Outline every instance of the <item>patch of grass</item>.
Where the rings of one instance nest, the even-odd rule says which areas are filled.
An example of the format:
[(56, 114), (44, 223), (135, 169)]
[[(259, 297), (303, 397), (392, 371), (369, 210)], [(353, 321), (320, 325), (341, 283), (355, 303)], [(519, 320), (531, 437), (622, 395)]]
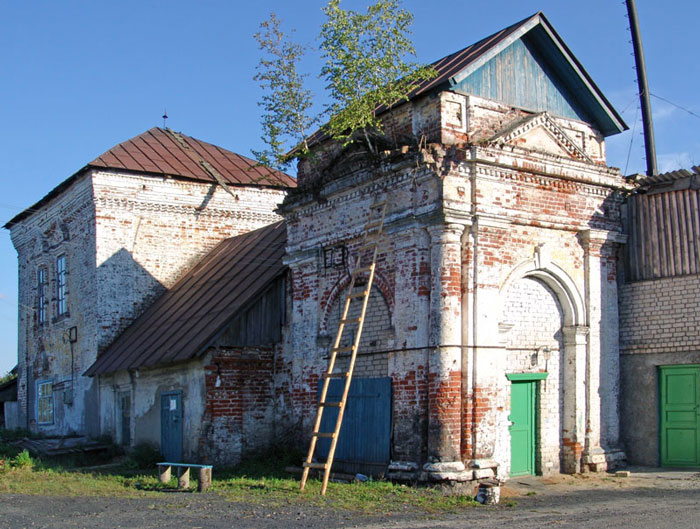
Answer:
[[(295, 504), (311, 505), (323, 508), (339, 509), (368, 514), (414, 512), (428, 514), (457, 511), (479, 505), (469, 496), (447, 495), (436, 489), (401, 485), (382, 480), (372, 480), (362, 483), (330, 483), (325, 497), (320, 495), (321, 481), (316, 479), (308, 480), (305, 492), (299, 491), (299, 478), (285, 473), (285, 464), (297, 463), (302, 459), (276, 455), (249, 460), (235, 468), (214, 468), (211, 492), (225, 497), (229, 501), (250, 503), (266, 508)], [(155, 463), (150, 470), (135, 470), (132, 465), (112, 466), (101, 469), (82, 470), (78, 467), (64, 467), (53, 461), (32, 460), (32, 465), (14, 466), (8, 458), (3, 465), (0, 459), (0, 493), (75, 496), (96, 496), (141, 497), (160, 494), (161, 490), (176, 487), (176, 477), (166, 486), (159, 482)], [(191, 486), (196, 487), (197, 470), (191, 472)], [(24, 462), (27, 456), (17, 456)]]

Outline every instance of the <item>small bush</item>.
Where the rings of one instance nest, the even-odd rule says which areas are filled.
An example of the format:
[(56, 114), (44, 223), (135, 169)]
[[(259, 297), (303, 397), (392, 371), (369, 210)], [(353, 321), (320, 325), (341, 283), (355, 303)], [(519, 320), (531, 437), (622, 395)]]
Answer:
[(34, 467), (36, 463), (29, 453), (25, 448), (23, 451), (18, 454), (12, 459), (11, 464), (12, 467), (20, 469), (30, 469)]
[(162, 461), (163, 457), (157, 447), (150, 443), (140, 443), (135, 445), (129, 455), (129, 461), (133, 467), (140, 469), (146, 469), (155, 467), (156, 463)]
[(0, 459), (9, 459), (13, 458), (22, 451), (16, 446), (0, 441)]

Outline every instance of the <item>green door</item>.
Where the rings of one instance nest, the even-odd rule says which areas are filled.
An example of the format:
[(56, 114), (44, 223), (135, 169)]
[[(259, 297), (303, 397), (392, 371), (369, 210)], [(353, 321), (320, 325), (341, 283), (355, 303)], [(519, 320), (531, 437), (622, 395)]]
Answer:
[(535, 473), (535, 411), (536, 381), (511, 381), (511, 410), (509, 418), (511, 422), (510, 430), (511, 444), (511, 476), (517, 476)]
[(685, 365), (681, 366), (660, 366), (660, 442), (661, 466), (700, 466), (700, 367), (696, 365)]

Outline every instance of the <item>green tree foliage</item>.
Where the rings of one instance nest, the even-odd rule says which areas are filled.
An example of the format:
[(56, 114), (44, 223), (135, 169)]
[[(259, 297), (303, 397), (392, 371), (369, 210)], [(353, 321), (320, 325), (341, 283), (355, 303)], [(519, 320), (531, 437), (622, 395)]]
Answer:
[(411, 41), (409, 28), (413, 21), (413, 14), (400, 7), (400, 0), (379, 0), (367, 8), (366, 14), (343, 10), (340, 6), (340, 0), (330, 0), (324, 11), (328, 19), (320, 31), (321, 47), (326, 63), (322, 70), (322, 76), (326, 79), (332, 102), (329, 106), (331, 118), (326, 129), (332, 137), (347, 143), (356, 139), (358, 131), (365, 140), (369, 149), (375, 151), (369, 133), (374, 131), (382, 133), (382, 126), (376, 111), (382, 107), (390, 107), (406, 99), (412, 86), (422, 80), (433, 78), (437, 74), (433, 68), (420, 66), (406, 59), (415, 56), (415, 50)]
[(259, 104), (263, 109), (262, 121), (263, 133), (262, 139), (268, 145), (264, 151), (251, 151), (260, 163), (283, 169), (292, 161), (285, 155), (290, 146), (299, 145), (300, 154), (306, 154), (308, 150), (307, 138), (312, 128), (319, 125), (319, 117), (310, 117), (310, 110), (312, 106), (312, 93), (304, 88), (304, 79), (306, 75), (299, 73), (297, 66), (304, 53), (304, 47), (290, 41), (280, 28), (280, 22), (273, 12), (268, 20), (262, 23), (259, 32), (254, 35), (263, 53), (254, 79), (260, 83), (264, 94)]
[[(408, 59), (415, 56), (415, 50), (409, 36), (413, 15), (401, 7), (400, 0), (377, 0), (364, 14), (340, 8), (340, 0), (331, 0), (323, 10), (327, 18), (320, 31), (320, 47), (325, 63), (321, 70), (321, 77), (325, 79), (330, 98), (324, 115), (330, 119), (324, 129), (329, 136), (346, 144), (359, 140), (364, 142), (372, 153), (376, 153), (375, 142), (371, 139), (377, 134), (383, 134), (382, 124), (376, 113), (406, 100), (412, 87), (422, 80), (433, 78), (437, 74), (433, 68), (420, 66)], [(254, 35), (264, 55), (259, 64), (255, 78), (263, 87), (263, 97), (259, 104), (262, 108), (263, 141), (268, 145), (266, 150), (253, 153), (259, 162), (281, 168), (287, 167), (292, 159), (284, 153), (295, 147), (293, 157), (309, 153), (308, 136), (319, 123), (321, 116), (310, 117), (313, 104), (311, 92), (304, 88), (305, 75), (299, 73), (297, 67), (305, 51), (302, 46), (292, 43), (281, 30), (279, 20), (272, 13), (269, 19), (261, 24), (261, 31)]]
[(0, 385), (15, 379), (17, 378), (17, 375), (16, 370), (11, 370), (13, 371), (8, 372), (4, 375), (0, 376)]

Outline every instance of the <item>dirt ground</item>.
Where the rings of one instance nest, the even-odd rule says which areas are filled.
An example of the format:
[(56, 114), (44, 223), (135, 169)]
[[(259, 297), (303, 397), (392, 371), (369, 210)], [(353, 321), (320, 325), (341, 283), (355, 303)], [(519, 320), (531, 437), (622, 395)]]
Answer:
[(500, 505), (491, 507), (472, 507), (457, 513), (429, 516), (406, 513), (361, 515), (328, 507), (318, 508), (289, 504), (267, 509), (258, 505), (230, 502), (214, 493), (164, 493), (154, 499), (123, 499), (99, 497), (76, 498), (0, 495), (0, 529), (47, 528), (179, 528), (333, 528), (358, 527), (368, 529), (399, 527), (403, 529), (480, 527), (491, 528), (508, 526), (521, 528), (562, 527), (592, 528), (609, 527), (631, 527), (638, 529), (677, 527), (689, 528), (700, 527), (700, 472), (631, 468), (630, 477), (617, 477), (613, 474), (569, 476), (513, 478), (503, 487)]

